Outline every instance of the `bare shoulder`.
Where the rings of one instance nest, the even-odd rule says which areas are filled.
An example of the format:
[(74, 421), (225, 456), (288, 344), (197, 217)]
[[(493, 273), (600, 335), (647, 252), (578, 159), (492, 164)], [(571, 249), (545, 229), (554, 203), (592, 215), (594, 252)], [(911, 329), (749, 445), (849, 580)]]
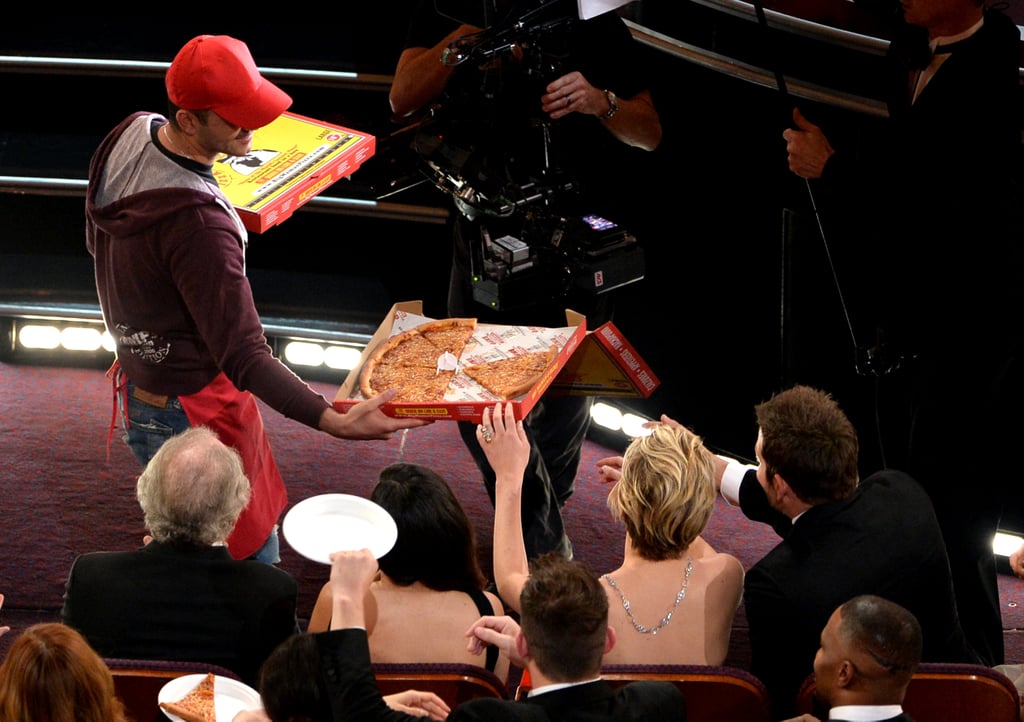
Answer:
[(319, 592), (307, 626), (307, 631), (311, 633), (322, 632), (328, 630), (333, 609), (333, 597), (331, 588), (329, 582), (323, 584)]
[(495, 594), (489, 591), (484, 591), (485, 595), (491, 604), (495, 616), (500, 616), (505, 614), (505, 608), (501, 599)]
[(720, 608), (727, 617), (731, 617), (742, 601), (745, 572), (744, 567), (737, 557), (727, 553), (716, 553), (713, 560), (717, 571), (709, 584), (707, 593), (714, 605)]
[(711, 582), (723, 585), (730, 588), (737, 587), (742, 587), (743, 580), (745, 575), (744, 567), (738, 558), (728, 553), (711, 551), (694, 561), (699, 564), (707, 571), (707, 577)]

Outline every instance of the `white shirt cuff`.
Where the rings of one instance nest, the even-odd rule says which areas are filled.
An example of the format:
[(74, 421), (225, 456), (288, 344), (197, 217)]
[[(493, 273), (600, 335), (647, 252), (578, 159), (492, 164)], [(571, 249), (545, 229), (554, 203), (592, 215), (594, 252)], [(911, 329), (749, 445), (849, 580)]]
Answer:
[(734, 506), (739, 506), (739, 492), (742, 481), (747, 471), (758, 468), (756, 466), (743, 463), (737, 460), (723, 455), (718, 456), (728, 462), (728, 464), (723, 474), (720, 490), (723, 497), (728, 503)]

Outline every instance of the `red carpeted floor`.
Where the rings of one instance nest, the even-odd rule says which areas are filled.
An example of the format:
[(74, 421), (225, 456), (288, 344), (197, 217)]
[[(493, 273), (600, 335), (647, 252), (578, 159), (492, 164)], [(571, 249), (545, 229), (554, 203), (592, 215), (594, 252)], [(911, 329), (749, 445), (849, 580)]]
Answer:
[[(140, 545), (144, 532), (141, 513), (133, 493), (139, 467), (116, 433), (107, 456), (107, 441), (112, 409), (112, 392), (102, 370), (0, 364), (0, 532), (3, 536), (0, 557), (0, 593), (7, 595), (0, 622), (12, 626), (12, 632), (0, 638), (0, 658), (19, 630), (30, 623), (58, 618), (64, 578), (75, 556), (87, 551), (129, 549)], [(318, 493), (337, 492), (368, 496), (380, 467), (399, 460), (421, 463), (439, 470), (452, 485), (477, 528), (482, 564), (489, 573), (493, 509), (466, 449), (451, 422), (439, 422), (383, 442), (340, 441), (299, 425), (264, 408), (266, 424), (293, 503)], [(566, 525), (578, 557), (600, 572), (614, 567), (621, 561), (623, 532), (611, 519), (605, 504), (606, 488), (596, 480), (595, 461), (614, 452), (588, 441), (575, 494), (565, 507)], [(733, 553), (748, 567), (776, 544), (773, 532), (750, 522), (720, 499), (705, 536), (714, 547)], [(1007, 663), (1024, 663), (1024, 581), (1005, 576), (999, 578), (1006, 631)], [(307, 618), (319, 589), (327, 577), (328, 567), (304, 559), (282, 542), (282, 567), (297, 577), (300, 585), (299, 614)], [(741, 606), (736, 621), (728, 663), (745, 666), (748, 660), (745, 617)], [(330, 399), (336, 388), (325, 383), (311, 384)]]

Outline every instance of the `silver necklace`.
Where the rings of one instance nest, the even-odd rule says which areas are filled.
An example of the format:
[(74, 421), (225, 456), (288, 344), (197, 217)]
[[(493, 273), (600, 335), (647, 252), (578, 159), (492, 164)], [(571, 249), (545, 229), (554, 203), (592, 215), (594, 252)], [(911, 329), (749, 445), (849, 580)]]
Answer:
[(171, 150), (175, 153), (196, 162), (194, 158), (189, 154), (181, 151), (171, 139), (169, 129), (169, 123), (167, 123), (161, 126), (164, 132), (164, 136)]
[(689, 579), (693, 569), (692, 560), (688, 556), (682, 585), (672, 606), (658, 624), (652, 627), (648, 627), (638, 622), (632, 614), (630, 602), (620, 589), (614, 579), (607, 573), (602, 576), (618, 594), (627, 617), (636, 631), (642, 634), (656, 635), (658, 631), (669, 624), (676, 609), (685, 597)]

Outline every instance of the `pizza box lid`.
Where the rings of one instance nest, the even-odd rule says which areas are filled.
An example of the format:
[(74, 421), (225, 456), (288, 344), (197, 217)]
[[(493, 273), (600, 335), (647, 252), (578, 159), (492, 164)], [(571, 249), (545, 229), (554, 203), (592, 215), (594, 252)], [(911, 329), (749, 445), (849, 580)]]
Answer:
[(609, 321), (586, 335), (576, 351), (568, 360), (551, 384), (549, 393), (567, 395), (596, 395), (612, 397), (649, 397), (661, 383), (649, 366), (616, 326)]
[(260, 233), (290, 217), (294, 211), (337, 181), (350, 175), (375, 153), (376, 137), (358, 131), (295, 114), (286, 112), (266, 126), (254, 131), (250, 153), (243, 157), (223, 156), (214, 163), (213, 173), (220, 187), (236, 209), (248, 231)]
[[(397, 319), (403, 314), (423, 315), (422, 300), (395, 303), (392, 307), (368, 343), (356, 367), (349, 372), (336, 394), (333, 404), (334, 408), (343, 413), (359, 402), (358, 378), (363, 364), (376, 346), (391, 335)], [(480, 422), (484, 408), (493, 408), (494, 400), (461, 401), (425, 403), (388, 403), (381, 407), (383, 412), (393, 417)], [(567, 326), (572, 327), (573, 331), (559, 352), (555, 362), (527, 393), (511, 401), (516, 419), (522, 419), (530, 412), (586, 336), (586, 320), (584, 316), (568, 309), (566, 313)]]

